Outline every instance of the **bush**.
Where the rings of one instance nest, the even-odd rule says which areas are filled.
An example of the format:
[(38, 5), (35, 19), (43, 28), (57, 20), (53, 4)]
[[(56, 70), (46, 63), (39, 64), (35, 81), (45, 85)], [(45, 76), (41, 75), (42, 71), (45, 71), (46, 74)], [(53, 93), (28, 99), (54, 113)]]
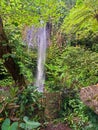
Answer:
[(60, 113), (60, 117), (61, 117), (63, 121), (67, 122), (67, 125), (68, 123), (70, 127), (74, 130), (98, 130), (98, 115), (97, 115), (90, 109), (83, 104), (79, 98), (79, 96), (78, 91), (70, 89), (65, 89), (62, 94), (62, 104)]
[(40, 100), (42, 96), (42, 94), (37, 91), (36, 87), (29, 85), (28, 87), (21, 91), (19, 91), (18, 87), (14, 88), (14, 87), (9, 88), (9, 91), (5, 91), (1, 93), (3, 94), (1, 95), (3, 99), (0, 102), (0, 106), (1, 110), (0, 113), (1, 117), (6, 118), (8, 117), (9, 118), (13, 121), (19, 120), (20, 121), (22, 120), (24, 116), (29, 116), (27, 117), (32, 118), (33, 115), (33, 119), (38, 120), (40, 118), (39, 111), (42, 111), (42, 106)]
[[(98, 81), (98, 77), (97, 79), (98, 73), (98, 53), (89, 51), (87, 51), (79, 47), (68, 47), (61, 51), (61, 54), (58, 50), (58, 55), (56, 52), (55, 56), (53, 51), (53, 55), (49, 54), (52, 55), (48, 58), (46, 66), (46, 88), (53, 91), (60, 90), (63, 88), (73, 88), (78, 89), (82, 87), (88, 86), (94, 84), (96, 84)], [(53, 57), (55, 58), (50, 58)]]
[(54, 52), (54, 48), (50, 48), (48, 55), (46, 67), (46, 89), (49, 91), (62, 91), (62, 101), (60, 115), (62, 121), (66, 121), (70, 126), (73, 130), (88, 130), (98, 128), (97, 125), (98, 122), (97, 121), (98, 116), (96, 114), (94, 117), (94, 112), (92, 115), (92, 111), (84, 105), (81, 101), (79, 97), (79, 92), (80, 88), (95, 84), (98, 82), (98, 53), (86, 50), (82, 48), (78, 47), (67, 47), (63, 50), (59, 50), (59, 48), (55, 49), (56, 51)]
[(68, 124), (69, 124), (70, 127), (74, 129), (72, 130), (83, 130), (80, 128), (84, 128), (84, 127), (88, 122), (88, 117), (85, 113), (87, 108), (86, 107), (80, 100), (79, 98), (78, 91), (70, 89), (67, 89), (63, 91), (62, 96), (62, 104), (60, 113), (60, 117), (64, 118), (62, 120), (66, 122)]

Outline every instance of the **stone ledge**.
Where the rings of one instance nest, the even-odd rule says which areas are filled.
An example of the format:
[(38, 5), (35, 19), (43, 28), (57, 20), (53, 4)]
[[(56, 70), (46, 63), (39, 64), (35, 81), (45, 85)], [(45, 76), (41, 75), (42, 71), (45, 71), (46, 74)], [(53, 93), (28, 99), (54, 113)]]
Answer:
[(89, 86), (81, 89), (80, 92), (80, 98), (83, 102), (83, 103), (93, 110), (97, 115), (98, 113), (98, 85), (91, 85), (93, 86)]

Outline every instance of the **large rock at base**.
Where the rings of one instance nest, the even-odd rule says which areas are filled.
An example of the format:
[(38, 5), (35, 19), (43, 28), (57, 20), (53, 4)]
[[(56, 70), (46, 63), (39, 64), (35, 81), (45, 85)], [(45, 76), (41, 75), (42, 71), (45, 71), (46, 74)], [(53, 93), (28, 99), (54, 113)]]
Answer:
[(98, 85), (91, 85), (93, 86), (89, 86), (85, 88), (82, 88), (80, 91), (80, 97), (81, 99), (84, 103), (86, 105), (92, 109), (97, 115), (98, 113)]

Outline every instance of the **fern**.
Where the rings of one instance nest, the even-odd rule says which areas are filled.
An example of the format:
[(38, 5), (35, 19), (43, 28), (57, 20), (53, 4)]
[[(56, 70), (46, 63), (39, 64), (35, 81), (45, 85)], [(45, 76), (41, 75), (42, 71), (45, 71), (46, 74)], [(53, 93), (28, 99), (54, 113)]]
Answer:
[(75, 33), (80, 30), (87, 30), (89, 31), (88, 27), (89, 28), (91, 28), (89, 29), (95, 32), (98, 31), (94, 28), (97, 28), (98, 30), (98, 17), (97, 19), (98, 11), (98, 0), (83, 0), (85, 1), (80, 4), (76, 4), (76, 6), (71, 10), (69, 14), (64, 20), (64, 22), (61, 28), (61, 30), (69, 34), (71, 33)]

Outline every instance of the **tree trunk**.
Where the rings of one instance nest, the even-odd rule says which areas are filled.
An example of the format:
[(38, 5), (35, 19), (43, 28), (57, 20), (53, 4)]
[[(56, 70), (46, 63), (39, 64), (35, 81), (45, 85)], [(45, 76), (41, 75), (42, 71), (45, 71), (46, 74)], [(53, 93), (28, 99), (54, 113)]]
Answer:
[(12, 53), (11, 50), (10, 46), (8, 44), (8, 39), (4, 31), (2, 19), (0, 16), (0, 58), (3, 59), (3, 56), (6, 54), (8, 54), (8, 57), (4, 59), (4, 65), (13, 78), (17, 86), (18, 84), (19, 87), (24, 86), (26, 85), (24, 77), (21, 73), (20, 75), (20, 69), (18, 65), (16, 64), (14, 60), (11, 56)]

